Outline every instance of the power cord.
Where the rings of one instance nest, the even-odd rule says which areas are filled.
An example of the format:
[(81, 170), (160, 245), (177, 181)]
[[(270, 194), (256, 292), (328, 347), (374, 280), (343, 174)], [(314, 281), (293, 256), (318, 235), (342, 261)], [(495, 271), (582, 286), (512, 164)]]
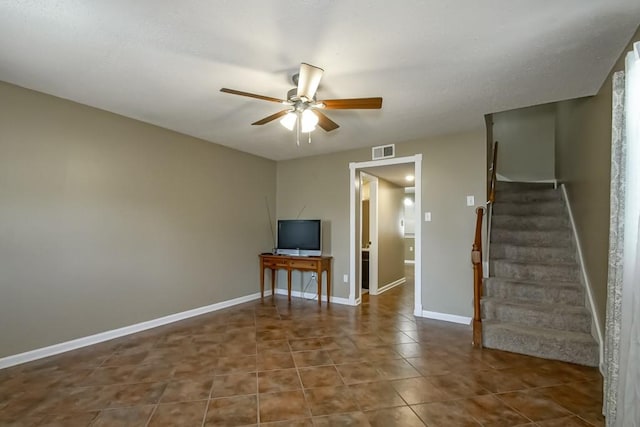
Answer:
[[(314, 272), (313, 271), (309, 280), (305, 286), (302, 292), (302, 297), (304, 298), (304, 296), (310, 284), (315, 281), (317, 285), (317, 274)], [(310, 300), (316, 300), (317, 297), (318, 299), (318, 295), (316, 291), (316, 294), (311, 298), (306, 298), (304, 299)]]

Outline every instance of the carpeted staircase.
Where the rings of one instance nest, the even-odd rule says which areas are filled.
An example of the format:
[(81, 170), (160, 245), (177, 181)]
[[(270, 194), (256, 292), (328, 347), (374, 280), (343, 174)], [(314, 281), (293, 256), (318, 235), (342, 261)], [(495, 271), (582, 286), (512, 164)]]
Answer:
[(591, 333), (592, 322), (590, 313), (585, 306), (585, 296), (583, 286), (580, 281), (580, 270), (576, 258), (576, 252), (567, 212), (560, 190), (555, 189), (549, 184), (497, 182), (496, 201), (493, 207), (491, 239), (489, 259), (491, 277), (484, 279), (483, 297), (481, 301), (483, 328), (483, 343), (485, 347), (597, 367), (599, 359), (599, 348)]

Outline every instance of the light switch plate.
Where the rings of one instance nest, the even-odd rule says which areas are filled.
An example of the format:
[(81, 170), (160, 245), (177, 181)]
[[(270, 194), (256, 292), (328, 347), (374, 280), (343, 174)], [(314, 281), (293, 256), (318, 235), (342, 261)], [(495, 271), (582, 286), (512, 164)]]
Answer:
[(474, 200), (474, 196), (472, 195), (468, 195), (467, 198), (467, 206), (474, 206), (475, 202)]
[(430, 222), (431, 220), (431, 212), (425, 212), (424, 218), (425, 222)]
[(344, 274), (343, 277), (343, 281), (344, 283), (348, 283), (348, 274)]

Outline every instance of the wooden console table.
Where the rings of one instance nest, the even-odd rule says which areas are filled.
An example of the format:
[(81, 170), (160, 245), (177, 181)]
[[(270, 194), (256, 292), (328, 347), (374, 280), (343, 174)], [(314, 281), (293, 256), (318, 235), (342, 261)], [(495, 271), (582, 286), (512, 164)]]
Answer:
[(318, 304), (321, 305), (322, 277), (322, 272), (326, 270), (327, 294), (327, 302), (330, 303), (331, 278), (332, 274), (331, 270), (332, 256), (313, 256), (309, 257), (303, 256), (290, 256), (282, 255), (260, 254), (260, 269), (261, 275), (260, 282), (261, 298), (264, 298), (264, 270), (268, 268), (271, 272), (272, 295), (275, 295), (276, 270), (283, 269), (287, 270), (288, 300), (291, 301), (291, 274), (293, 270), (316, 272), (317, 275), (318, 291)]

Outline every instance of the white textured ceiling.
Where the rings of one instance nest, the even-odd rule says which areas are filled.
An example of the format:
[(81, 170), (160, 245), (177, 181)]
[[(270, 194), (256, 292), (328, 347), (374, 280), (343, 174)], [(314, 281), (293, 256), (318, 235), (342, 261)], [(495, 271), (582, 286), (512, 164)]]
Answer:
[[(201, 0), (0, 0), (0, 80), (90, 105), (258, 155), (277, 160), (416, 139), (481, 127), (486, 113), (594, 94), (640, 22), (640, 0), (471, 0), (459, 1), (377, 0)], [(221, 86), (282, 98), (291, 87), (290, 78), (302, 61), (325, 68), (317, 99), (383, 96), (383, 110), (327, 111), (327, 115), (342, 126), (332, 133), (314, 132), (312, 144), (295, 145), (295, 136), (275, 122), (260, 127), (249, 124), (281, 109), (277, 104), (221, 93)]]

